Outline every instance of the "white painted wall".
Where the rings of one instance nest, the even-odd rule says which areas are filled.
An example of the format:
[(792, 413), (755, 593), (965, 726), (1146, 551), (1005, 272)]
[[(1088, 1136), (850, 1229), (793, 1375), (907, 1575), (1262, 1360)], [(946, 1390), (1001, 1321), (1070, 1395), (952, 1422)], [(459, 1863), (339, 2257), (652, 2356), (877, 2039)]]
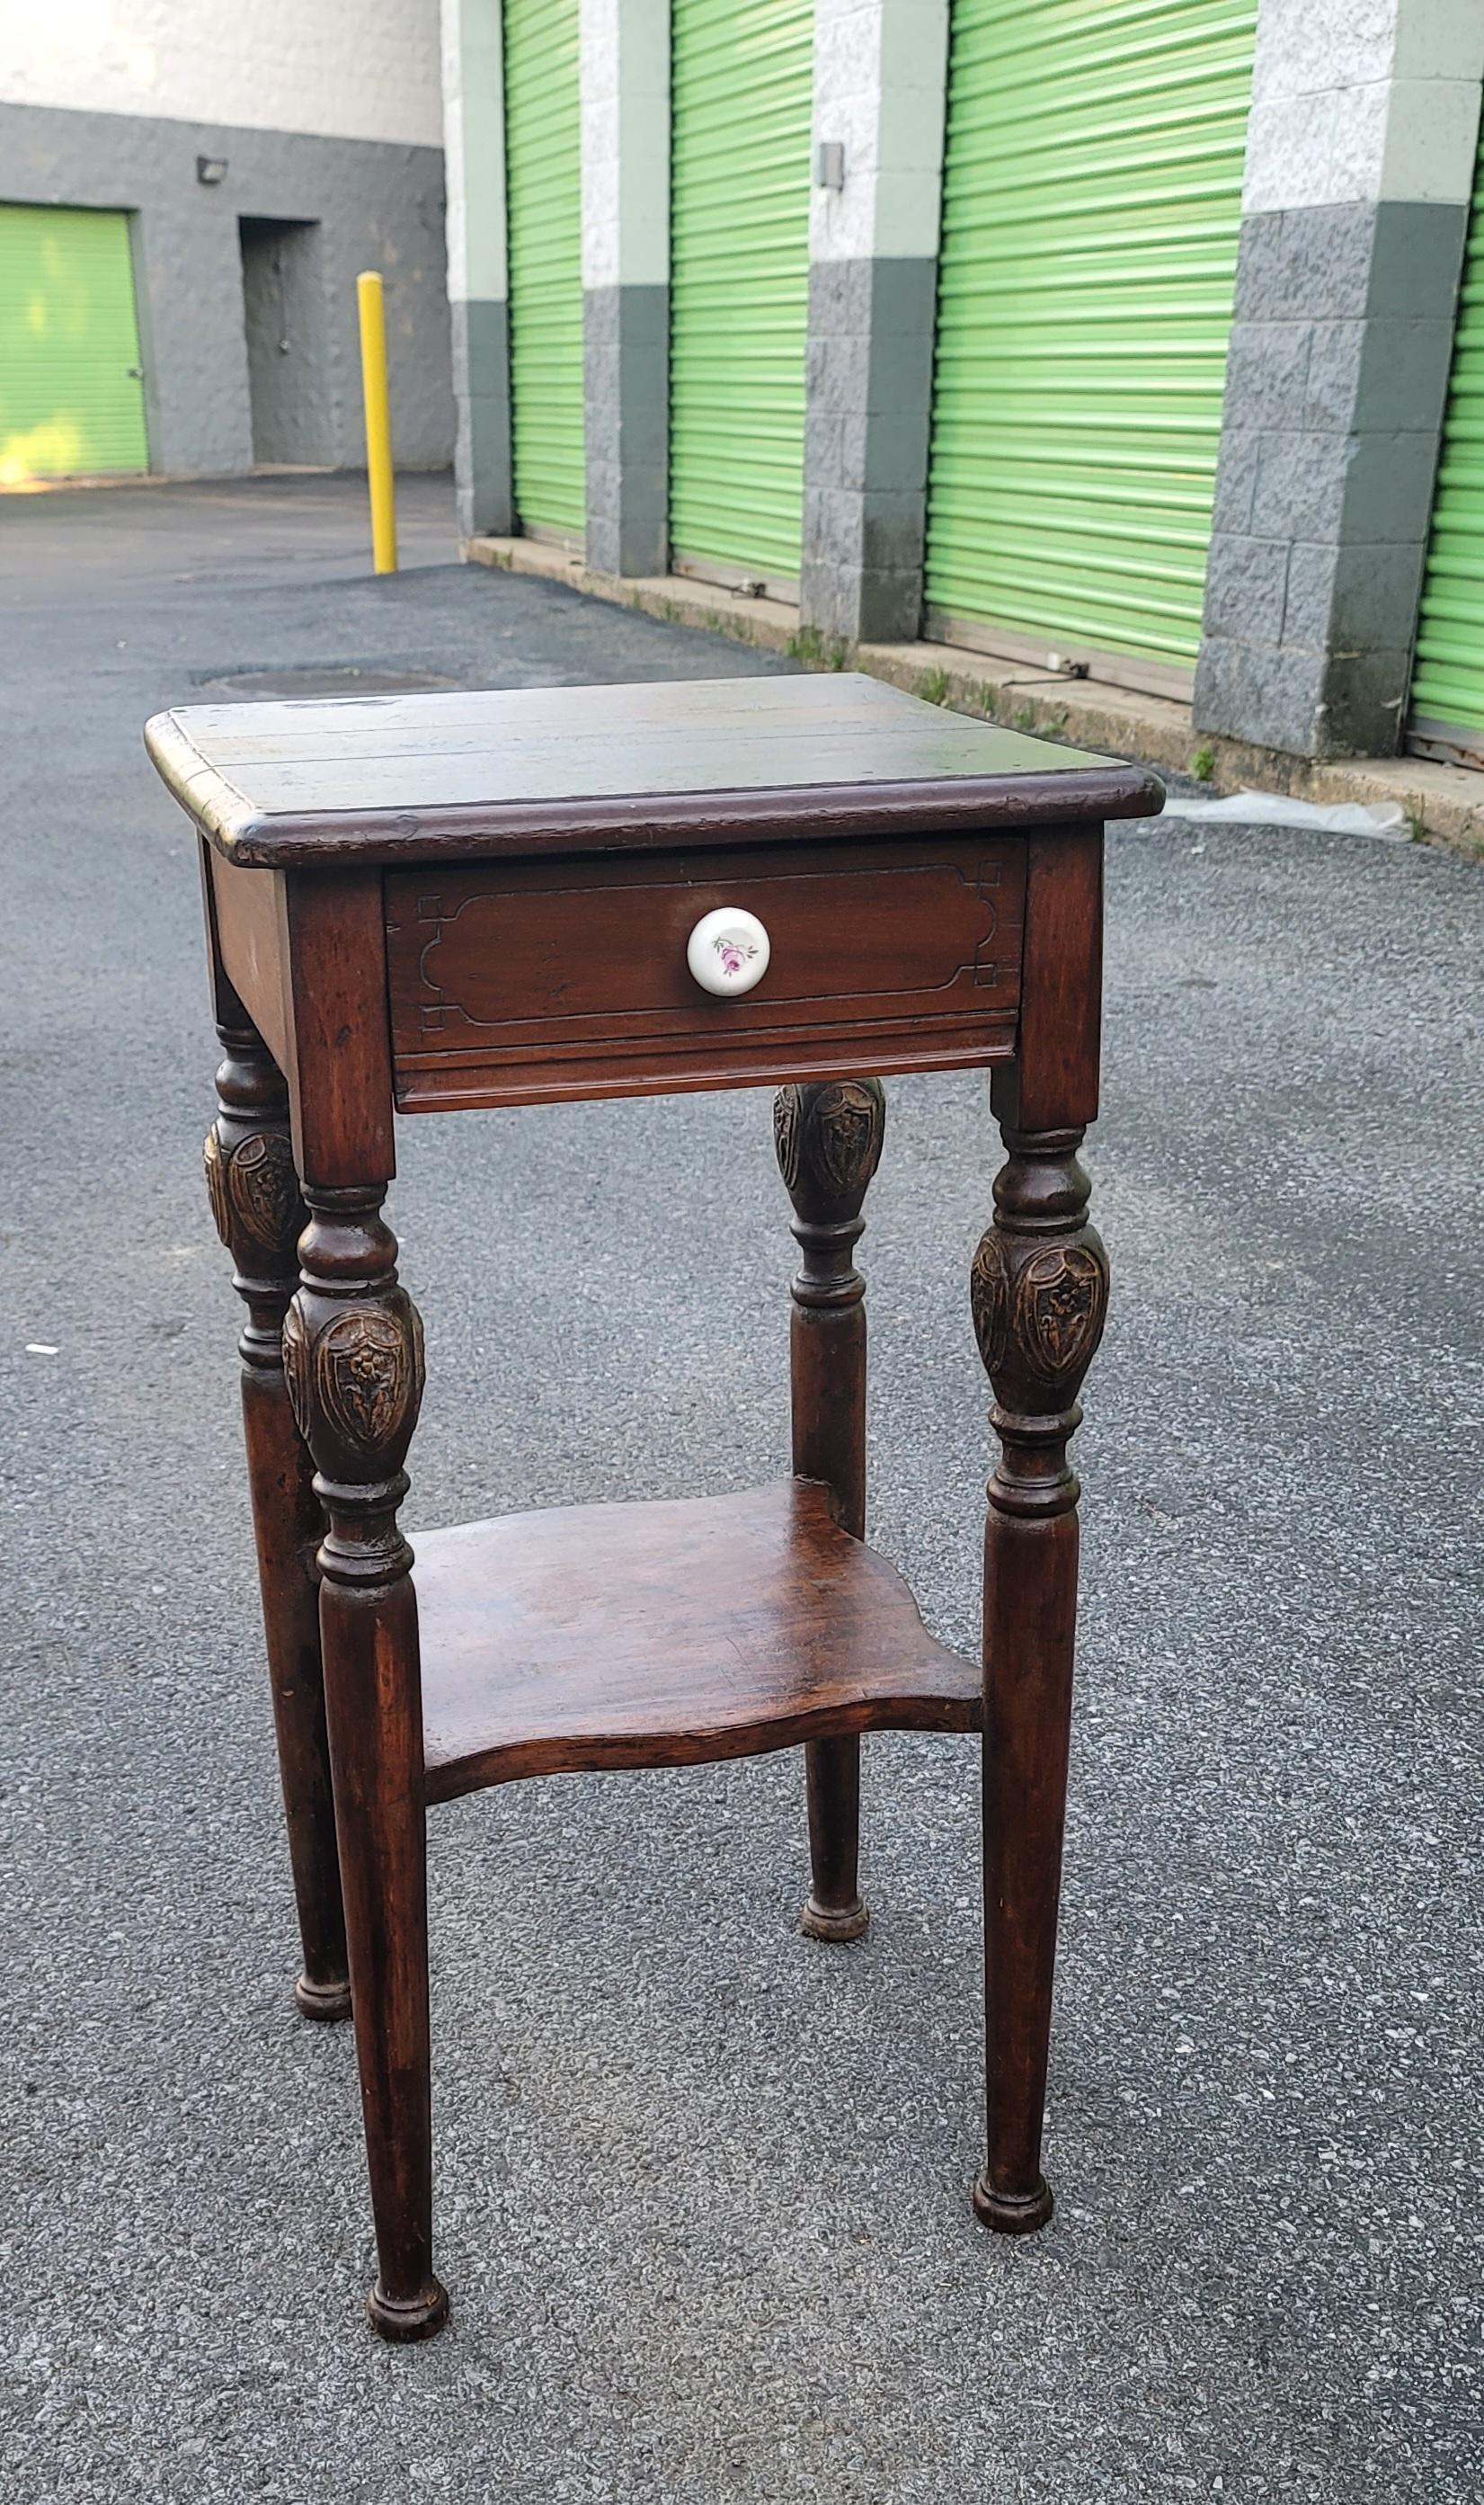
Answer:
[(1472, 189), (1484, 56), (1484, 0), (1260, 0), (1243, 205), (1245, 214), (1379, 200), (1462, 202)]
[(810, 254), (814, 261), (933, 258), (939, 246), (949, 0), (816, 0), (812, 143), (841, 143), (846, 154), (843, 190), (812, 189)]
[(666, 282), (669, 277), (670, 178), (670, 0), (579, 0), (579, 62), (582, 183), (582, 276), (585, 289)]
[(0, 0), (0, 102), (436, 146), (442, 139), (438, 0)]
[(502, 301), (508, 298), (501, 0), (442, 0), (442, 48), (448, 290), (451, 302)]

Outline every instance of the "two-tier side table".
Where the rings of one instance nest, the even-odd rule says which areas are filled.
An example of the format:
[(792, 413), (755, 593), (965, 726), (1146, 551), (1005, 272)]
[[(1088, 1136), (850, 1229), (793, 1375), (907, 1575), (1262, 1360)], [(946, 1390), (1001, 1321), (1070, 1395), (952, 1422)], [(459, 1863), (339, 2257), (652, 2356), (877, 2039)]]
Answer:
[[(1066, 1459), (1082, 1380), (1104, 1325), (1108, 1274), (1077, 1151), (1097, 1104), (1104, 819), (1156, 810), (1160, 788), (1145, 772), (947, 714), (864, 678), (846, 675), (189, 708), (149, 724), (153, 760), (200, 829), (216, 1017), (225, 1053), (205, 1158), (213, 1207), (249, 1314), (241, 1344), (249, 1470), (309, 2017), (354, 2015), (379, 2266), (369, 2318), (390, 2339), (426, 2337), (448, 2311), (433, 2267), (425, 1816), (430, 1804), (530, 1774), (687, 1764), (804, 1744), (812, 1874), (805, 1929), (843, 1942), (866, 1926), (857, 1886), (859, 1734), (888, 1727), (983, 1734), (988, 2147), (973, 2202), (990, 2228), (1024, 2233), (1050, 2216), (1041, 2147), (1066, 1774), (1077, 1576), (1077, 1483)], [(416, 1559), (397, 1524), (424, 1378), (423, 1336), (383, 1215), (398, 1114), (776, 1083), (776, 1145), (803, 1255), (792, 1305), (793, 1476), (753, 1494), (557, 1509), (419, 1535)], [(1007, 1152), (970, 1288), (1002, 1454), (988, 1487), (983, 1669), (931, 1639), (900, 1575), (865, 1544), (865, 1323), (853, 1252), (883, 1133), (882, 1073), (986, 1068)]]

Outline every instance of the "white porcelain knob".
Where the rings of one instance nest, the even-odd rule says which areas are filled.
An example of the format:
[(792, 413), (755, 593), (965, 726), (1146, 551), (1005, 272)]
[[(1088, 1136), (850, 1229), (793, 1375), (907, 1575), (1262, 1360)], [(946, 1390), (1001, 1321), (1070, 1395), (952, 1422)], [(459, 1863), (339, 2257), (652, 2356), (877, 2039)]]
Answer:
[(687, 964), (692, 976), (705, 991), (720, 997), (734, 997), (753, 989), (767, 971), (771, 951), (767, 929), (756, 916), (742, 908), (722, 907), (706, 914), (693, 929), (687, 946)]

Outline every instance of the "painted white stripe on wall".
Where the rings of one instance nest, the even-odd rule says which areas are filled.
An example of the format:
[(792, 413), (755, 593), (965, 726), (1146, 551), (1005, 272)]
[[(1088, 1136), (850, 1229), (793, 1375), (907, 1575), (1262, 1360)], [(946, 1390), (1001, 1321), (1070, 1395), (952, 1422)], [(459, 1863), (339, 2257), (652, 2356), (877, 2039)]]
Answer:
[(438, 0), (0, 0), (0, 102), (435, 146), (441, 145)]
[(1378, 200), (1464, 202), (1472, 190), (1484, 60), (1484, 7), (1479, 0), (1262, 0), (1259, 22), (1243, 204), (1245, 213)]
[(949, 0), (816, 0), (813, 102), (813, 144), (839, 142), (845, 151), (845, 184), (839, 192), (815, 186), (811, 194), (811, 254), (815, 261), (933, 258), (939, 245)]
[(500, 0), (442, 0), (442, 58), (447, 215), (448, 294), (451, 301), (503, 301), (508, 295), (501, 11)]
[(670, 0), (579, 0), (582, 203), (582, 280), (585, 289), (667, 283), (669, 276), (670, 170)]

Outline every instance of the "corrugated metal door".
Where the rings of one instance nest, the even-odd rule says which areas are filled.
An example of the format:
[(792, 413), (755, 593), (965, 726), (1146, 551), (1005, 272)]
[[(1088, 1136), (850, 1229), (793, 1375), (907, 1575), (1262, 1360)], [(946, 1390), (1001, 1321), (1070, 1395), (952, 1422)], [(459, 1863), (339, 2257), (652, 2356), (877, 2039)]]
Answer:
[(670, 529), (675, 569), (728, 580), (751, 577), (785, 594), (796, 588), (800, 563), (809, 254), (812, 0), (673, 0), (673, 192)]
[(1484, 152), (1480, 155), (1458, 315), (1455, 348), (1420, 617), (1412, 697), (1414, 737), (1484, 763)]
[(930, 631), (1043, 662), (1051, 650), (1070, 659), (1122, 655), (1110, 674), (1153, 688), (1187, 686), (1197, 649), (1234, 281), (1257, 0), (955, 0), (952, 18), (926, 575)]
[(65, 208), (0, 205), (0, 486), (16, 486), (31, 478), (145, 472), (149, 461), (128, 216), (123, 213)]
[(513, 481), (516, 516), (525, 531), (580, 545), (585, 531), (584, 396), (578, 61), (578, 0), (503, 0)]

